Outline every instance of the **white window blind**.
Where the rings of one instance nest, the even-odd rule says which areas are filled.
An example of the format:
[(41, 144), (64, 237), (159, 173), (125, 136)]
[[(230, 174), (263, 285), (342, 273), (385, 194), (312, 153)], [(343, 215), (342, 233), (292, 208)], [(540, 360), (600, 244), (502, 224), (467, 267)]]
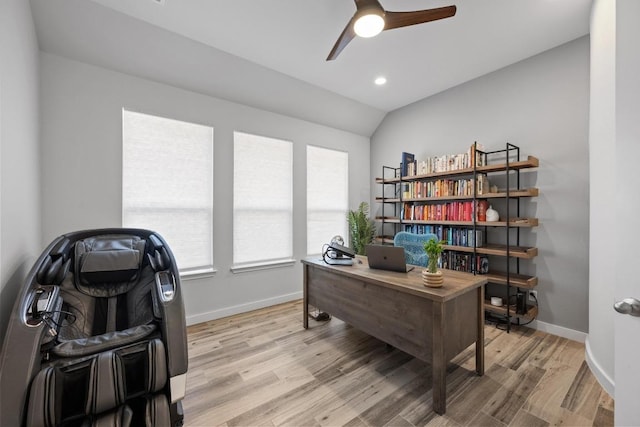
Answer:
[(179, 270), (184, 273), (213, 269), (213, 131), (212, 127), (123, 110), (123, 226), (148, 229), (158, 232), (166, 240), (174, 254)]
[(292, 177), (293, 163), (292, 142), (238, 132), (234, 132), (233, 258), (234, 267), (291, 260), (293, 255), (292, 242)]
[(314, 146), (307, 146), (307, 254), (317, 254), (321, 252), (323, 244), (329, 243), (333, 236), (340, 235), (348, 243), (348, 227), (347, 222), (348, 200), (348, 153)]

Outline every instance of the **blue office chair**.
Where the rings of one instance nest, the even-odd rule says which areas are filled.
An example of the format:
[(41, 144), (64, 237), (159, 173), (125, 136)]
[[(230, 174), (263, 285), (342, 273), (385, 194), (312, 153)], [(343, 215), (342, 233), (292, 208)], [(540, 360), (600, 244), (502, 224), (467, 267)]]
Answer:
[(404, 247), (406, 263), (409, 264), (426, 267), (428, 262), (428, 257), (425, 252), (423, 246), (424, 243), (432, 239), (438, 239), (436, 235), (431, 233), (423, 234), (417, 234), (403, 231), (397, 233), (394, 238), (394, 246), (399, 246)]

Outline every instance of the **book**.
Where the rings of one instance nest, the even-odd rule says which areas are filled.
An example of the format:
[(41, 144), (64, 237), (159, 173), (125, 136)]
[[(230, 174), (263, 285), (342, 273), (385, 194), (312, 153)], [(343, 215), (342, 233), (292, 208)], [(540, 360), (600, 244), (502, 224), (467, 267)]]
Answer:
[(413, 165), (415, 161), (415, 155), (411, 153), (406, 152), (402, 152), (401, 169), (401, 176), (408, 176), (410, 168), (409, 164)]

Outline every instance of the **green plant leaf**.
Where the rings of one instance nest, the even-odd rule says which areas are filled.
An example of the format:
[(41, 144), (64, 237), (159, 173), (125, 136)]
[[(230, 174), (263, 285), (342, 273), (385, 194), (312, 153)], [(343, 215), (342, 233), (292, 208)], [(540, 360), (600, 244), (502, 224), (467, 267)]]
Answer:
[(365, 202), (361, 202), (357, 211), (350, 210), (347, 214), (348, 225), (350, 236), (350, 244), (352, 249), (359, 255), (364, 255), (365, 251), (366, 245), (371, 243), (374, 239), (376, 230), (374, 222), (368, 218), (369, 210), (369, 205)]
[(444, 249), (444, 242), (433, 238), (428, 241), (423, 243), (423, 247), (428, 257), (428, 271), (434, 274), (437, 270), (437, 263), (439, 259), (440, 255)]

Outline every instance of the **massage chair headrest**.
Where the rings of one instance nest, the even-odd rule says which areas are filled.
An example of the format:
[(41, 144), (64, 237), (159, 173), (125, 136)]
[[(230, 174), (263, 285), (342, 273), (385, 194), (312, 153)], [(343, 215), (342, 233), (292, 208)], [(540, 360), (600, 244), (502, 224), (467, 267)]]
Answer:
[(78, 241), (75, 245), (75, 261), (76, 287), (83, 293), (96, 297), (109, 297), (128, 292), (137, 282), (145, 252), (145, 240), (137, 236), (123, 235), (107, 235), (93, 237)]

